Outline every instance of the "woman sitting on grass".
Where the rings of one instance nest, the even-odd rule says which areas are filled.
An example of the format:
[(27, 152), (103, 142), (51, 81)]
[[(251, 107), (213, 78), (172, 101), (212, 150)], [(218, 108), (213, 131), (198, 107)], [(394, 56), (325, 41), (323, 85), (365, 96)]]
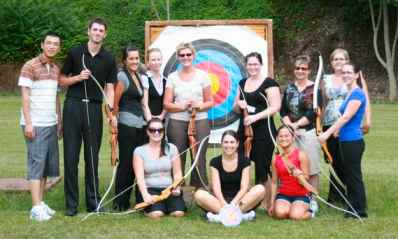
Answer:
[(151, 204), (150, 206), (144, 209), (145, 215), (151, 218), (159, 218), (167, 214), (177, 217), (183, 216), (186, 209), (180, 188), (178, 188), (172, 191), (172, 195), (165, 200), (160, 202), (155, 202), (155, 195), (160, 195), (161, 192), (172, 184), (174, 180), (180, 180), (182, 177), (181, 164), (178, 151), (175, 145), (166, 142), (164, 135), (164, 126), (162, 120), (158, 118), (152, 118), (148, 123), (147, 132), (149, 139), (148, 143), (135, 149), (133, 160), (133, 166), (139, 190), (136, 194), (136, 199), (137, 203), (145, 202)]
[(249, 190), (250, 172), (250, 160), (242, 156), (238, 156), (237, 150), (239, 146), (238, 136), (236, 132), (232, 130), (228, 130), (223, 133), (221, 140), (222, 154), (212, 159), (210, 163), (212, 184), (212, 193), (206, 191), (202, 189), (197, 190), (194, 195), (194, 199), (200, 207), (207, 211), (207, 219), (212, 222), (220, 222), (219, 212), (226, 204), (233, 204), (239, 207), (243, 214), (242, 220), (251, 220), (255, 218), (255, 213), (253, 210), (263, 199), (265, 195), (265, 190), (264, 186), (260, 184), (256, 185)]
[(307, 157), (304, 153), (294, 146), (294, 140), (293, 129), (288, 126), (284, 125), (277, 130), (277, 141), (279, 146), (282, 151), (277, 154), (271, 163), (272, 178), (271, 187), (271, 204), (268, 211), (269, 215), (279, 219), (286, 219), (303, 220), (311, 218), (313, 214), (309, 209), (310, 200), (308, 187), (312, 187), (307, 183), (307, 188), (303, 186), (303, 179), (308, 180), (309, 168), (310, 163)]

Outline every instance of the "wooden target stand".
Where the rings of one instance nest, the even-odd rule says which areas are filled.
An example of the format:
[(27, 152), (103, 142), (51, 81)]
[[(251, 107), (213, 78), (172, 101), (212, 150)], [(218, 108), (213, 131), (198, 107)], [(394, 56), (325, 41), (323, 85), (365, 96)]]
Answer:
[[(0, 191), (9, 192), (25, 192), (30, 191), (30, 188), (29, 181), (24, 178), (0, 178)], [(62, 178), (63, 177), (57, 177), (53, 178), (48, 178), (46, 183), (45, 190), (47, 191), (54, 187), (59, 183), (61, 182)]]
[[(274, 71), (273, 42), (272, 19), (243, 19), (241, 20), (184, 20), (162, 21), (146, 21), (145, 26), (145, 64), (148, 60), (147, 51), (150, 46), (159, 36), (165, 28), (169, 26), (190, 27), (219, 26), (244, 26), (250, 29), (267, 42), (267, 62), (268, 76), (274, 78)], [(193, 193), (195, 188), (188, 186), (183, 186), (182, 189), (185, 201), (189, 203), (193, 201)]]

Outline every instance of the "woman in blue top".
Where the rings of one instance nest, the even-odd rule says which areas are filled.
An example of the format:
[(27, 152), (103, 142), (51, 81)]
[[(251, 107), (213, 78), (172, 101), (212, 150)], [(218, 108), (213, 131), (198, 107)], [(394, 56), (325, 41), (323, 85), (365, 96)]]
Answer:
[[(363, 133), (361, 127), (362, 122), (366, 109), (367, 101), (364, 91), (358, 86), (357, 81), (359, 77), (359, 71), (353, 63), (346, 63), (342, 69), (342, 74), (343, 80), (348, 89), (347, 97), (341, 105), (339, 110), (342, 116), (326, 131), (319, 136), (320, 143), (324, 143), (332, 134), (339, 137), (343, 161), (344, 175), (346, 182), (348, 200), (352, 207), (347, 210), (353, 211), (361, 217), (367, 217), (367, 209), (365, 189), (362, 176), (361, 163), (365, 145), (363, 138)], [(345, 217), (352, 217), (351, 214), (346, 213)]]

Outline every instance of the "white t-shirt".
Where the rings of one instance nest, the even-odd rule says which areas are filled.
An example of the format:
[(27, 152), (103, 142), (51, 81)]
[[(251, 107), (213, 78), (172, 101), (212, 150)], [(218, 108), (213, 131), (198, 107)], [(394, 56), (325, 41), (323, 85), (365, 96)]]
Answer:
[[(201, 102), (203, 102), (203, 89), (207, 87), (211, 86), (211, 82), (206, 72), (195, 68), (195, 73), (193, 78), (189, 81), (185, 81), (181, 80), (177, 71), (170, 74), (167, 79), (166, 88), (170, 88), (173, 89), (175, 103), (185, 102), (191, 100)], [(182, 112), (170, 113), (170, 118), (176, 120), (189, 121), (190, 117), (190, 114), (187, 110)], [(208, 119), (207, 112), (196, 112), (196, 120)]]

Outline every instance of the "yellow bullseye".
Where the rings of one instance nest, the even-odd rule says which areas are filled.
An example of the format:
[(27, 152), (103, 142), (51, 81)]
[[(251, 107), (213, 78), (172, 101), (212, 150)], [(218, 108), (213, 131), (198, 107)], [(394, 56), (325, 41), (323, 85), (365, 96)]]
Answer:
[(217, 75), (214, 74), (209, 72), (208, 75), (211, 81), (211, 90), (213, 95), (217, 93), (220, 87), (219, 79)]

